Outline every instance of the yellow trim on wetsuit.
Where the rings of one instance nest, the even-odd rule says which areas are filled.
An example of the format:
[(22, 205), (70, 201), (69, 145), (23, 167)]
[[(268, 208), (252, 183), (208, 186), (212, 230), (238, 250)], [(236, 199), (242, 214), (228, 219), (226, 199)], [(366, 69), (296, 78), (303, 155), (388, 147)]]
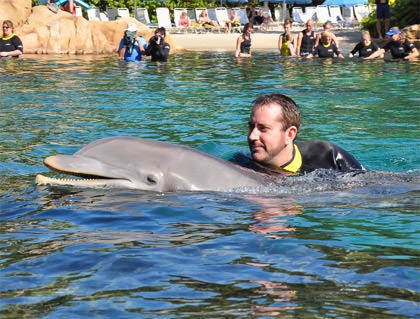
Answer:
[(365, 44), (366, 47), (371, 45), (371, 41), (369, 41), (368, 44)]
[(283, 169), (292, 172), (296, 173), (301, 167), (302, 165), (302, 157), (300, 152), (296, 144), (294, 144), (294, 154), (293, 158), (290, 163), (283, 167), (281, 168)]
[(8, 37), (2, 37), (2, 40), (8, 40), (12, 38), (12, 37), (16, 35), (17, 34), (12, 33), (14, 34), (12, 34)]
[(328, 47), (330, 46), (332, 42), (331, 42), (327, 45), (325, 45), (322, 43), (323, 46), (327, 48)]

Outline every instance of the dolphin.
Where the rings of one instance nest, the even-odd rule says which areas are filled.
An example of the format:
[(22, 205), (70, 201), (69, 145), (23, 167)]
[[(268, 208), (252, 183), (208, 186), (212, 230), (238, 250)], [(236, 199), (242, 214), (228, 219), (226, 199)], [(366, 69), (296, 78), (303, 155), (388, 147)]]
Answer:
[(72, 155), (64, 155), (48, 156), (43, 163), (50, 169), (62, 173), (80, 177), (83, 179), (60, 179), (52, 178), (41, 175), (36, 175), (36, 184), (54, 186), (58, 185), (84, 187), (125, 188), (148, 190), (161, 192), (170, 191), (226, 191), (247, 187), (257, 187), (269, 183), (267, 177), (262, 174), (242, 168), (220, 158), (189, 147), (151, 140), (133, 137), (109, 137), (92, 142)]

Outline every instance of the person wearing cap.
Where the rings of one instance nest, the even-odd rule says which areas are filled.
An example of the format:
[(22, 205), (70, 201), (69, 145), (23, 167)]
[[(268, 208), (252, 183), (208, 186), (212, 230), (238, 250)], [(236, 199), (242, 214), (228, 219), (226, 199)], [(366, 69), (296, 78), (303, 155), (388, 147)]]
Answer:
[(124, 33), (124, 37), (121, 39), (120, 44), (118, 49), (119, 57), (127, 61), (142, 61), (142, 53), (145, 53), (147, 46), (146, 40), (142, 37), (137, 35), (136, 33), (138, 29), (136, 23), (128, 23)]
[(17, 58), (19, 55), (23, 54), (23, 46), (22, 42), (18, 36), (14, 33), (14, 29), (12, 21), (8, 20), (4, 20), (2, 24), (3, 36), (0, 40), (0, 58), (7, 57), (13, 57)]
[(377, 17), (376, 26), (379, 38), (382, 39), (382, 33), (381, 29), (382, 25), (382, 20), (384, 20), (384, 30), (388, 30), (390, 25), (390, 11), (389, 0), (375, 0), (376, 8), (376, 19)]
[(385, 52), (390, 51), (393, 59), (414, 59), (418, 57), (419, 53), (415, 46), (406, 38), (404, 33), (400, 31), (398, 27), (393, 27), (385, 34), (391, 37), (391, 41), (388, 42), (384, 47), (364, 59), (372, 59), (384, 54)]

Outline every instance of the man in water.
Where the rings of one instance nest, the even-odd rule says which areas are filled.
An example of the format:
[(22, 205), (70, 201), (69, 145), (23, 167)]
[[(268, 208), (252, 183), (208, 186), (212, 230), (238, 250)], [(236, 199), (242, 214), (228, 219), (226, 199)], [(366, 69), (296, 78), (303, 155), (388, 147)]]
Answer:
[(295, 143), (295, 139), (299, 130), (301, 117), (300, 110), (297, 104), (290, 98), (281, 94), (272, 94), (259, 97), (254, 101), (249, 122), (248, 142), (251, 155), (253, 160), (267, 169), (280, 170), (285, 170), (292, 173), (303, 173), (310, 172), (316, 169), (321, 168), (346, 171), (346, 170), (363, 169), (362, 165), (349, 153), (336, 145), (326, 141), (307, 141)]
[(118, 52), (120, 58), (126, 61), (134, 61), (134, 62), (142, 60), (142, 53), (145, 53), (147, 46), (146, 40), (142, 37), (137, 35), (138, 28), (135, 23), (131, 22), (127, 24), (127, 28), (124, 31), (124, 36), (121, 40), (119, 45)]

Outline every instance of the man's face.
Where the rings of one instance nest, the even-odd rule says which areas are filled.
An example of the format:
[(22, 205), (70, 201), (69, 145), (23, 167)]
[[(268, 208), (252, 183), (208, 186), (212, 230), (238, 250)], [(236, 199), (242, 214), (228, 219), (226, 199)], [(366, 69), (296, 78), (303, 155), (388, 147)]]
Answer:
[(249, 123), (248, 142), (252, 157), (256, 161), (266, 164), (270, 164), (278, 166), (285, 164), (284, 159), (284, 150), (288, 143), (293, 143), (293, 139), (288, 136), (288, 129), (284, 131), (281, 121), (282, 117), (282, 110), (277, 104), (269, 104), (264, 106), (257, 108), (252, 111)]

